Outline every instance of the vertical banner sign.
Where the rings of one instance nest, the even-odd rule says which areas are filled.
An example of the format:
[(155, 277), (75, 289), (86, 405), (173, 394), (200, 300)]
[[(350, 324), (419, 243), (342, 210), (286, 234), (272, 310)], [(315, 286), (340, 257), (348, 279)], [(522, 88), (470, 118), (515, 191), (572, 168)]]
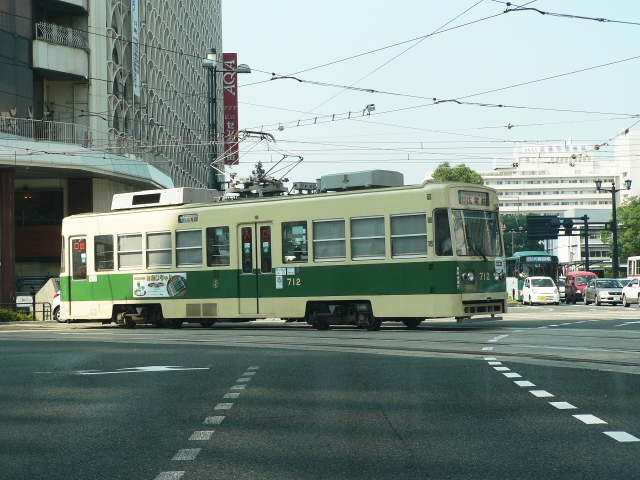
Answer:
[(132, 64), (133, 86), (133, 90), (134, 96), (140, 98), (141, 88), (140, 61), (139, 30), (139, 0), (131, 0), (131, 20), (132, 32), (131, 36), (132, 48)]
[(237, 53), (223, 53), (223, 84), (224, 124), (224, 163), (230, 165), (239, 164), (237, 139), (238, 133), (238, 111), (237, 88), (237, 76), (236, 72), (237, 64)]

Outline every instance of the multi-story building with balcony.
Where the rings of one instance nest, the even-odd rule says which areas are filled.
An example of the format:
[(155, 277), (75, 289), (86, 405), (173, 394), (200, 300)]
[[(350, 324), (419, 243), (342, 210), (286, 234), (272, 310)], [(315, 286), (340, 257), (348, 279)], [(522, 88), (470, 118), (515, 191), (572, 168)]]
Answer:
[[(16, 280), (59, 274), (61, 218), (76, 213), (109, 210), (112, 194), (127, 191), (178, 186), (207, 187), (209, 173), (208, 158), (207, 81), (202, 61), (211, 47), (221, 51), (221, 0), (8, 0), (0, 3), (0, 176), (0, 302), (11, 302), (15, 296)], [(217, 119), (222, 120), (222, 108), (219, 104)]]
[[(595, 180), (601, 179), (605, 188), (615, 182), (616, 188), (622, 187), (622, 191), (616, 194), (616, 202), (618, 206), (626, 200), (640, 193), (640, 166), (636, 165), (640, 152), (640, 132), (630, 132), (617, 139), (614, 147), (605, 152), (600, 146), (596, 149), (594, 145), (574, 144), (569, 140), (563, 144), (543, 145), (526, 145), (514, 147), (513, 158), (494, 160), (494, 171), (481, 173), (486, 185), (498, 190), (501, 214), (517, 214), (556, 215), (568, 217), (588, 215), (591, 222), (603, 222), (610, 219), (613, 201), (610, 193), (597, 191)], [(578, 265), (584, 262), (585, 253), (584, 239), (580, 237), (562, 237), (555, 241), (547, 242), (546, 248), (559, 256), (561, 262)], [(607, 245), (600, 242), (600, 234), (595, 229), (591, 232), (589, 245), (590, 259), (601, 265), (611, 264)], [(631, 190), (624, 189), (624, 182), (628, 179), (632, 180)]]

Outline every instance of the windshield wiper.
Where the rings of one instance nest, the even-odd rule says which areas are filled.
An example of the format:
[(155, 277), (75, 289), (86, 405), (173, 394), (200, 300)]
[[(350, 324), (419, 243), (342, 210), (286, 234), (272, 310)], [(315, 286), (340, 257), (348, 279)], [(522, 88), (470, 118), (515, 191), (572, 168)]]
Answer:
[(484, 261), (488, 261), (488, 259), (480, 247), (477, 246), (477, 245), (471, 238), (468, 231), (468, 227), (465, 222), (465, 231), (467, 238), (468, 241), (473, 249), (475, 254), (479, 253), (483, 257)]

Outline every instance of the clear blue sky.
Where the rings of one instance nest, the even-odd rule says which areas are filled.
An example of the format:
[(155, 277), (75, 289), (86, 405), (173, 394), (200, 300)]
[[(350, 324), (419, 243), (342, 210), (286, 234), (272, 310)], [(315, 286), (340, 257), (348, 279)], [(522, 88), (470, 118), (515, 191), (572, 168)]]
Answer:
[[(492, 157), (511, 157), (512, 147), (520, 142), (563, 142), (571, 137), (575, 143), (600, 144), (638, 120), (627, 116), (640, 114), (640, 25), (557, 17), (530, 11), (503, 13), (506, 4), (490, 0), (410, 0), (399, 2), (372, 0), (271, 0), (267, 2), (223, 0), (223, 51), (238, 53), (238, 62), (249, 64), (254, 73), (239, 75), (240, 129), (264, 130), (274, 135), (278, 145), (305, 158), (287, 177), (293, 181), (312, 181), (324, 174), (381, 168), (401, 171), (407, 184), (421, 182), (426, 173), (442, 162), (463, 163), (479, 171), (491, 169)], [(526, 5), (541, 11), (640, 23), (640, 2), (636, 0), (609, 2), (590, 0), (537, 0)], [(245, 153), (235, 171), (247, 175), (259, 159), (268, 167), (282, 157), (263, 146), (244, 141), (240, 150)], [(302, 71), (433, 33), (447, 24), (446, 29), (477, 21), (475, 23), (339, 63), (307, 71)], [(562, 77), (489, 93), (483, 92), (631, 58), (639, 58)], [(272, 72), (314, 82), (369, 89), (387, 93), (372, 93), (298, 82), (290, 79), (269, 81)], [(433, 105), (432, 98), (517, 106), (529, 108), (481, 107), (450, 102)], [(371, 116), (361, 116), (367, 104), (376, 104)], [(603, 159), (613, 154), (604, 149)], [(535, 109), (573, 110), (565, 112)]]

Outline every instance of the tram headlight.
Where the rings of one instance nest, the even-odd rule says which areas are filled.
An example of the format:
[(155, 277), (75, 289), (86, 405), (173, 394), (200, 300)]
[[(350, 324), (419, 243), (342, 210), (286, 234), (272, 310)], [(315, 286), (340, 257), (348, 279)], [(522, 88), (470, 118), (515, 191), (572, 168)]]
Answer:
[(475, 278), (475, 276), (473, 272), (466, 272), (462, 274), (462, 279), (468, 282), (473, 283)]

